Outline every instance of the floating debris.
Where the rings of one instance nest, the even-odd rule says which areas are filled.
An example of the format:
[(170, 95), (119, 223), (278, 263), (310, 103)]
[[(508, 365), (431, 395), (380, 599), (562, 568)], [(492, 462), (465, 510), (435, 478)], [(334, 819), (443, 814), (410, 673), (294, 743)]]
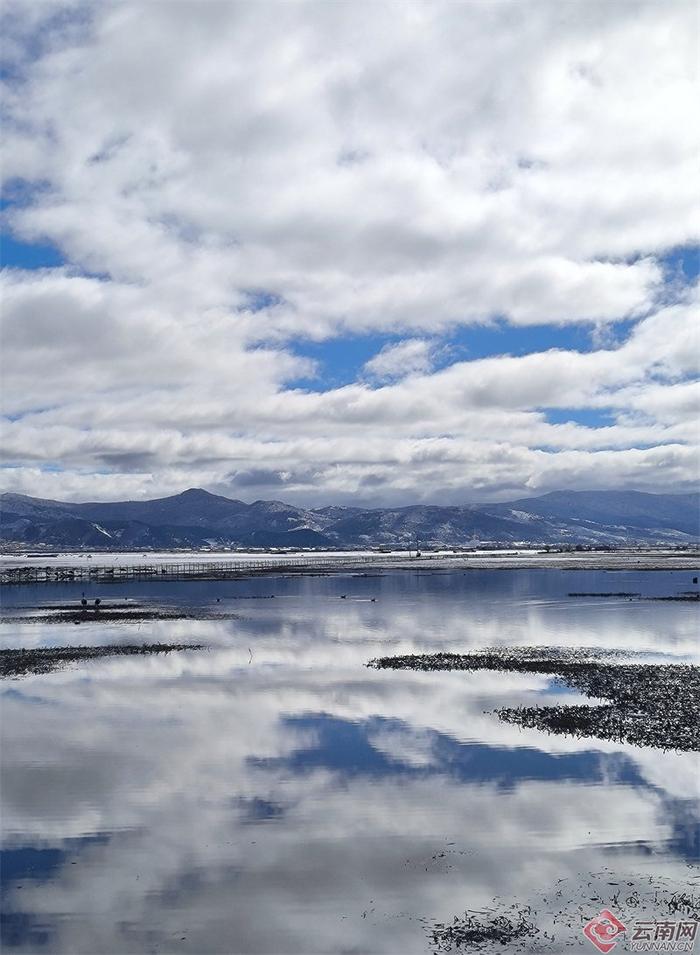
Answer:
[(56, 647), (0, 649), (0, 677), (17, 677), (32, 674), (47, 673), (70, 663), (90, 660), (110, 656), (155, 654), (189, 650), (201, 650), (206, 648), (199, 644), (159, 644)]
[[(614, 660), (615, 654), (585, 649), (523, 647), (519, 648), (491, 648), (467, 654), (446, 653), (406, 655), (374, 659), (369, 665), (379, 669), (454, 670), (494, 670), (544, 674), (558, 678), (587, 697), (612, 701), (598, 706), (572, 705), (503, 708), (496, 710), (497, 715), (506, 722), (553, 733), (598, 738), (669, 750), (700, 751), (700, 667), (687, 664), (620, 663)], [(623, 651), (616, 651), (619, 656), (627, 656)]]
[(434, 954), (456, 951), (503, 951), (503, 945), (510, 951), (560, 952), (583, 942), (582, 928), (603, 909), (610, 909), (631, 929), (637, 921), (690, 920), (691, 924), (700, 919), (700, 896), (692, 889), (686, 890), (670, 880), (647, 873), (630, 878), (629, 872), (619, 876), (613, 869), (603, 866), (600, 871), (580, 874), (573, 878), (561, 878), (544, 892), (536, 892), (525, 904), (493, 898), (493, 904), (479, 909), (469, 909), (450, 923), (434, 922), (425, 918), (426, 929)]

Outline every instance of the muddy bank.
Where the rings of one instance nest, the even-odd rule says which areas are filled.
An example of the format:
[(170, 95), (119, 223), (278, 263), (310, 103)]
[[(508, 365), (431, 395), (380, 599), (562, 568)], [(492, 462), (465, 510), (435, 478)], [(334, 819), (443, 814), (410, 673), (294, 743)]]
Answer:
[(86, 661), (109, 656), (124, 656), (157, 654), (191, 650), (201, 650), (206, 648), (202, 645), (196, 644), (146, 644), (142, 645), (128, 645), (53, 647), (8, 649), (0, 649), (0, 677), (4, 678), (47, 673), (70, 663)]
[(700, 602), (700, 592), (694, 591), (688, 591), (669, 596), (659, 596), (655, 597), (653, 596), (642, 599), (645, 599), (654, 601), (673, 601)]
[(368, 665), (378, 669), (451, 670), (492, 670), (542, 674), (555, 677), (587, 697), (609, 702), (594, 705), (567, 705), (502, 708), (494, 712), (506, 722), (558, 734), (597, 738), (669, 750), (700, 751), (700, 667), (686, 664), (657, 664), (616, 662), (614, 654), (578, 649), (525, 647), (504, 649), (494, 648), (467, 654), (444, 653), (385, 657), (371, 661)]
[(700, 602), (700, 591), (684, 591), (673, 595), (651, 596), (642, 596), (642, 594), (633, 592), (572, 592), (568, 593), (568, 597), (575, 598), (624, 598), (632, 600), (659, 601)]
[(64, 623), (71, 624), (94, 623), (138, 623), (154, 621), (199, 620), (228, 620), (237, 618), (236, 614), (206, 607), (147, 606), (130, 603), (121, 604), (100, 604), (97, 608), (92, 604), (84, 607), (78, 604), (62, 605), (47, 605), (23, 609), (18, 613), (0, 615), (0, 623), (9, 624), (51, 624)]

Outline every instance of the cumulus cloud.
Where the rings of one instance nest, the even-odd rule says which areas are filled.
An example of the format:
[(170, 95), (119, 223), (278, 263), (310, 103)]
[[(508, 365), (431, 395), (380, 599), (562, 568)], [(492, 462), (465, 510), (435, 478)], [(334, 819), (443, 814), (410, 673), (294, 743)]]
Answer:
[[(685, 489), (697, 483), (692, 377), (698, 373), (697, 292), (666, 272), (663, 254), (696, 241), (698, 125), (690, 122), (697, 96), (697, 25), (692, 6), (683, 2), (528, 4), (276, 4), (225, 3), (142, 4), (117, 4), (4, 5), (6, 225), (20, 240), (50, 242), (62, 252), (67, 265), (33, 272), (5, 269), (2, 292), (6, 481), (13, 489), (65, 497), (160, 494), (198, 483), (226, 492), (238, 484), (254, 494), (281, 482), (290, 501), (338, 500), (372, 492), (376, 501), (397, 501), (445, 495), (453, 501), (548, 488), (562, 483)], [(601, 343), (590, 352), (542, 349), (529, 355), (435, 362), (451, 329), (495, 320), (514, 326), (586, 324)], [(390, 336), (346, 387), (321, 389), (326, 368), (299, 356), (298, 343), (359, 334)], [(608, 425), (582, 424), (576, 409), (607, 409)], [(549, 424), (549, 408), (574, 409), (567, 424)], [(626, 319), (621, 335), (601, 332)]]
[(433, 344), (425, 339), (407, 339), (396, 344), (384, 346), (374, 357), (365, 363), (364, 369), (369, 375), (378, 379), (395, 379), (418, 373), (426, 373), (431, 370), (433, 363)]

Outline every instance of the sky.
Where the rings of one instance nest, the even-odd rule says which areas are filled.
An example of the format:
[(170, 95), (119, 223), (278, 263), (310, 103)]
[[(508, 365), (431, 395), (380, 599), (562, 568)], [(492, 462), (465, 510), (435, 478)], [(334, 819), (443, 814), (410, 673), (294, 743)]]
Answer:
[(235, 2), (231, 0), (4, 3), (1, 9), (3, 158), (2, 227), (2, 485), (5, 490), (64, 500), (140, 499), (168, 495), (195, 486), (245, 500), (278, 499), (303, 505), (484, 502), (570, 489), (697, 490), (698, 484), (700, 201), (699, 8), (686, 0), (494, 0), (490, 2)]

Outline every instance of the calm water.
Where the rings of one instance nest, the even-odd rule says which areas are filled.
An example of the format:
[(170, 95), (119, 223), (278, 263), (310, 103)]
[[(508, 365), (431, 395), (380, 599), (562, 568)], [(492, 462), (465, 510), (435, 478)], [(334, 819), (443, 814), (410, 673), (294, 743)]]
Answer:
[[(558, 885), (565, 887), (559, 906), (588, 905), (593, 916), (602, 906), (589, 900), (591, 879), (638, 888), (656, 878), (678, 887), (698, 885), (698, 757), (544, 734), (501, 723), (490, 711), (500, 705), (577, 699), (545, 676), (499, 673), (427, 673), (376, 671), (363, 666), (372, 656), (407, 651), (463, 650), (495, 644), (615, 647), (648, 652), (652, 659), (694, 660), (698, 649), (697, 607), (680, 604), (567, 598), (568, 591), (633, 591), (666, 595), (692, 586), (689, 572), (486, 571), (482, 572), (258, 579), (232, 582), (140, 583), (94, 587), (85, 595), (210, 606), (238, 613), (237, 620), (160, 622), (137, 625), (4, 625), (3, 646), (169, 641), (207, 643), (211, 650), (140, 658), (108, 658), (2, 684), (3, 894), (5, 951), (68, 953), (176, 953), (430, 952), (429, 925), (499, 900), (544, 908)], [(31, 605), (79, 598), (83, 584), (7, 589), (4, 604)], [(547, 952), (590, 943), (560, 927)]]

